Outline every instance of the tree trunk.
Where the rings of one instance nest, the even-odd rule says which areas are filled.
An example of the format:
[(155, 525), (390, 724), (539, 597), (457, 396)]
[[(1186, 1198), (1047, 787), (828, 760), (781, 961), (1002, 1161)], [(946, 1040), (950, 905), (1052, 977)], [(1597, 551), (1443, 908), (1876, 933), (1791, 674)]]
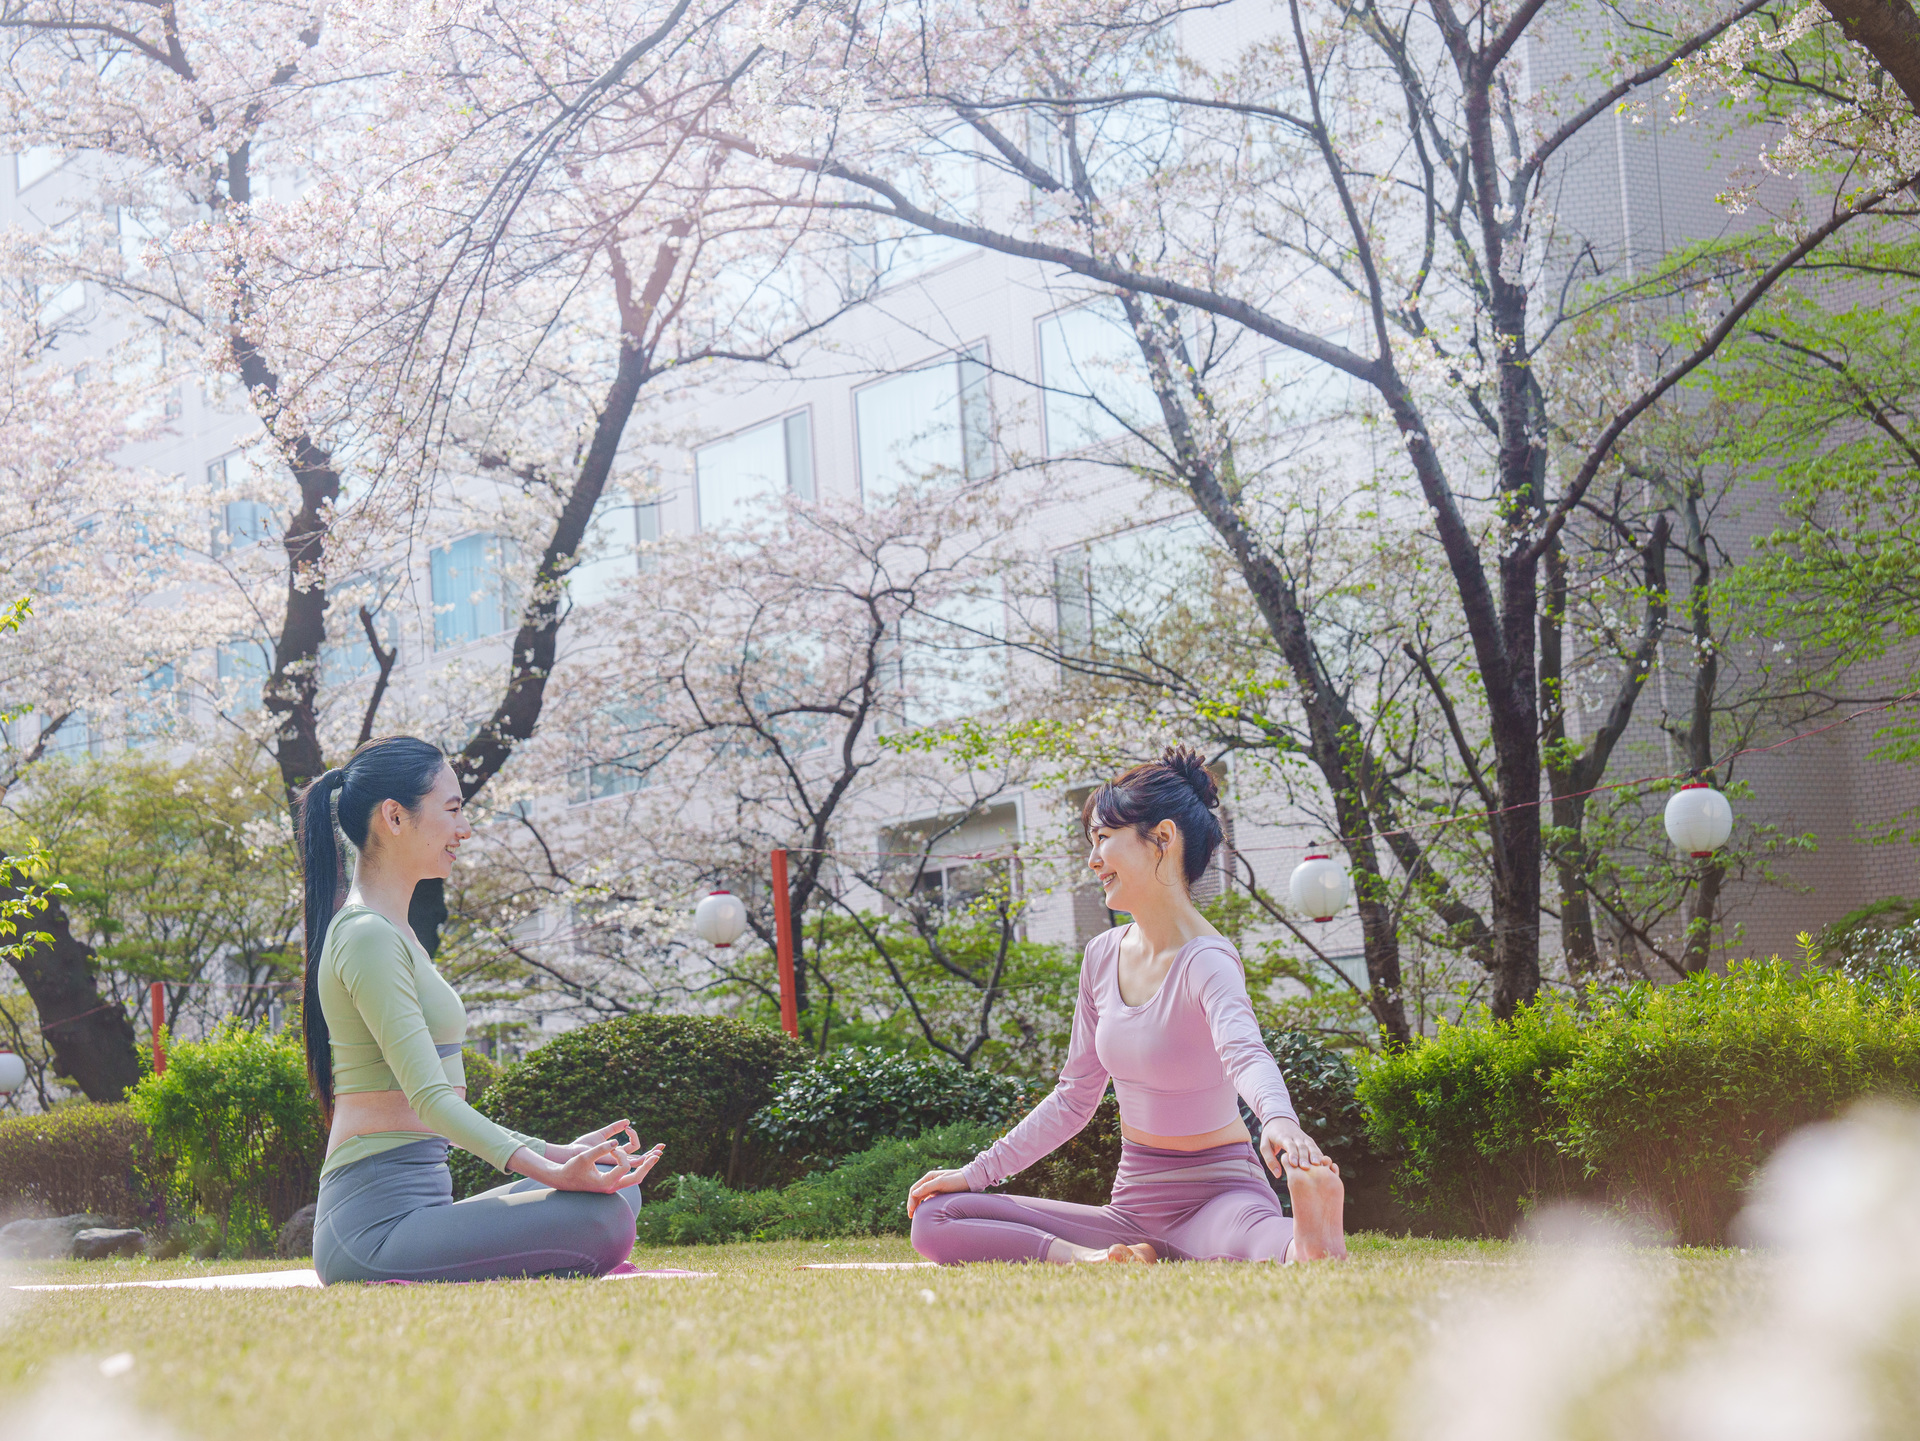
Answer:
[[(1713, 709), (1717, 698), (1718, 652), (1711, 626), (1712, 565), (1700, 512), (1698, 486), (1689, 486), (1683, 509), (1690, 574), (1688, 609), (1694, 649), (1698, 657), (1686, 745), (1689, 770), (1704, 778), (1710, 777), (1713, 765), (1712, 742)], [(1725, 867), (1715, 858), (1701, 869), (1689, 910), (1682, 962), (1683, 969), (1691, 973), (1705, 969), (1710, 962)]]
[[(326, 546), (332, 513), (340, 495), (340, 477), (330, 455), (305, 428), (285, 428), (280, 376), (243, 328), (249, 301), (242, 286), (227, 317), (229, 353), (259, 417), (296, 484), (301, 502), (282, 539), (287, 558), (286, 607), (279, 636), (275, 639), (273, 672), (263, 690), (263, 707), (278, 722), (273, 747), (290, 813), (297, 815), (298, 792), (326, 769), (319, 739), (316, 702), (319, 683), (319, 656), (326, 637)], [(250, 142), (242, 141), (227, 151), (226, 196), (234, 206), (247, 206), (251, 199)]]
[(444, 880), (434, 878), (418, 882), (409, 903), (408, 921), (418, 940), (430, 956), (437, 956), (442, 930), (449, 918), (449, 910), (446, 902)]
[(642, 292), (635, 296), (622, 251), (615, 245), (608, 248), (622, 330), (617, 367), (600, 407), (591, 440), (567, 491), (567, 498), (532, 578), (531, 595), (513, 643), (508, 683), (500, 703), (452, 761), (465, 799), (471, 800), (507, 762), (515, 746), (531, 738), (537, 726), (557, 652), (565, 576), (585, 540), (594, 510), (602, 497), (640, 391), (653, 372), (649, 333), (679, 262), (680, 244), (691, 228), (683, 220), (668, 227), (668, 238), (658, 246)]
[(1825, 9), (1837, 20), (1844, 35), (1867, 50), (1901, 89), (1911, 109), (1920, 114), (1920, 16), (1908, 0), (1822, 0)]
[(134, 1028), (119, 1004), (102, 997), (95, 980), (93, 949), (72, 934), (70, 922), (58, 896), (53, 896), (31, 926), (52, 936), (52, 945), (41, 945), (12, 963), (37, 1011), (43, 1035), (52, 1051), (54, 1073), (78, 1087), (93, 1102), (118, 1103), (141, 1077)]
[(1552, 823), (1555, 834), (1551, 848), (1557, 880), (1563, 952), (1570, 974), (1577, 978), (1595, 975), (1601, 967), (1585, 875), (1591, 865), (1583, 844), (1585, 798), (1571, 795), (1579, 788), (1571, 782), (1572, 748), (1567, 735), (1564, 627), (1568, 590), (1567, 561), (1564, 547), (1556, 543), (1546, 557), (1546, 595), (1541, 617), (1540, 659), (1544, 753), (1552, 795)]
[[(1369, 982), (1369, 1009), (1390, 1044), (1404, 1045), (1412, 1036), (1404, 1005), (1399, 946), (1367, 804), (1368, 781), (1348, 761), (1349, 746), (1358, 746), (1361, 732), (1323, 667), (1290, 579), (1241, 513), (1230, 451), (1217, 463), (1199, 446), (1176, 375), (1197, 375), (1182, 347), (1177, 322), (1164, 327), (1173, 339), (1164, 344), (1142, 297), (1124, 293), (1120, 298), (1146, 361), (1173, 442), (1180, 478), (1201, 514), (1228, 549), (1299, 689), (1311, 741), (1311, 756), (1326, 783), (1354, 875)], [(1362, 754), (1360, 769), (1372, 773), (1371, 759)], [(1195, 400), (1203, 408), (1210, 404), (1204, 393)]]

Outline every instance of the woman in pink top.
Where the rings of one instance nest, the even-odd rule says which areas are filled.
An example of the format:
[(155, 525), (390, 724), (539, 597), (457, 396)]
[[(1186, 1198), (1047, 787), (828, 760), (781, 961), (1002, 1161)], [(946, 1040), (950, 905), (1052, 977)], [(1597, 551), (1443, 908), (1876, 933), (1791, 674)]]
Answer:
[[(1162, 1258), (1309, 1261), (1344, 1257), (1343, 1188), (1336, 1166), (1301, 1128), (1279, 1069), (1260, 1037), (1237, 953), (1195, 909), (1189, 891), (1221, 842), (1216, 787), (1198, 754), (1183, 745), (1095, 790), (1082, 812), (1090, 859), (1110, 909), (1131, 913), (1133, 922), (1097, 937), (1086, 949), (1068, 1055), (1055, 1090), (1011, 1131), (960, 1169), (930, 1171), (910, 1188), (908, 1203), (914, 1248), (934, 1261), (1152, 1262)], [(985, 1193), (1063, 1144), (1087, 1125), (1112, 1079), (1120, 1105), (1123, 1148), (1110, 1205), (1103, 1207)], [(1287, 1181), (1295, 1217), (1286, 1217), (1261, 1170), (1260, 1159)], [(1237, 1097), (1243, 1097), (1263, 1124), (1257, 1154), (1239, 1114)]]

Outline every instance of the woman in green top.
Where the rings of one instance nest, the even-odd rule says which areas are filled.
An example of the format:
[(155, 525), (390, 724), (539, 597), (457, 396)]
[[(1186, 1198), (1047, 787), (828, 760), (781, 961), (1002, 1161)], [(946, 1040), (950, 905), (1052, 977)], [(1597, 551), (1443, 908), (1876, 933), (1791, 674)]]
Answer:
[[(470, 1280), (547, 1274), (600, 1275), (627, 1261), (634, 1241), (640, 1182), (660, 1159), (661, 1146), (642, 1153), (627, 1121), (616, 1121), (562, 1146), (499, 1127), (466, 1104), (462, 1057), (467, 1018), (458, 996), (437, 971), (407, 922), (409, 902), (419, 881), (449, 876), (457, 847), (470, 835), (458, 779), (438, 748), (410, 737), (371, 741), (309, 786), (302, 799), (307, 957), (303, 1018), (309, 1074), (330, 1129), (315, 1221), (314, 1260), (322, 1280)], [(446, 1160), (449, 1141), (524, 1179), (454, 1203)], [(340, 828), (357, 856), (342, 905), (343, 866), (335, 835), (335, 810)]]

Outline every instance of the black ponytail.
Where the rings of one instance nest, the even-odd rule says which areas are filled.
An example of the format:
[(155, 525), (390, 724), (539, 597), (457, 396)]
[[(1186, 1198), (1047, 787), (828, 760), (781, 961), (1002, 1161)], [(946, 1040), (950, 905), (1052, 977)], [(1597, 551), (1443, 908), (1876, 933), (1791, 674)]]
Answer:
[(335, 809), (340, 831), (357, 850), (366, 846), (371, 813), (383, 800), (394, 799), (411, 813), (432, 788), (446, 759), (438, 748), (411, 737), (385, 737), (362, 744), (344, 766), (329, 770), (308, 786), (301, 796), (299, 822), (304, 878), (305, 971), (302, 1022), (309, 1078), (327, 1124), (331, 1125), (334, 1098), (330, 1038), (319, 997), (319, 967), (329, 927), (346, 889), (343, 860), (335, 834)]
[(1083, 829), (1089, 836), (1093, 827), (1132, 827), (1143, 838), (1151, 840), (1150, 830), (1164, 820), (1172, 819), (1181, 837), (1185, 877), (1189, 887), (1199, 880), (1224, 837), (1220, 823), (1213, 812), (1218, 803), (1218, 788), (1201, 755), (1189, 746), (1168, 746), (1160, 759), (1135, 766), (1113, 780), (1094, 789), (1083, 806)]

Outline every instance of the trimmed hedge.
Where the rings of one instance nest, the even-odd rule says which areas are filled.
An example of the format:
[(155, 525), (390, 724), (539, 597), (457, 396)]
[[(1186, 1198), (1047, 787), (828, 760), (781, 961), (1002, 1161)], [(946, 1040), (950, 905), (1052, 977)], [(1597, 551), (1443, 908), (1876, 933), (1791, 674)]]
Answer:
[(1871, 986), (1828, 971), (1798, 976), (1778, 961), (1737, 965), (1724, 976), (1703, 973), (1669, 987), (1638, 986), (1594, 1009), (1575, 1055), (1548, 1083), (1564, 1115), (1562, 1147), (1583, 1162), (1617, 1203), (1651, 1202), (1686, 1244), (1721, 1243), (1759, 1167), (1790, 1131), (1831, 1117), (1868, 1095), (1912, 1099), (1920, 1094), (1920, 974), (1903, 967), (1879, 973)]
[(81, 1103), (63, 1106), (48, 1113), (0, 1120), (0, 1222), (22, 1216), (91, 1213), (117, 1218), (145, 1227), (156, 1223), (160, 1212), (160, 1194), (151, 1178), (153, 1162), (149, 1133), (124, 1104)]
[(828, 1170), (811, 1174), (783, 1188), (747, 1192), (733, 1191), (711, 1178), (676, 1176), (671, 1199), (643, 1206), (638, 1216), (638, 1237), (643, 1244), (723, 1243), (748, 1239), (808, 1239), (860, 1235), (906, 1234), (910, 1227), (904, 1204), (909, 1186), (928, 1170), (961, 1165), (993, 1139), (993, 1128), (963, 1121), (908, 1139), (892, 1137)]
[(1879, 974), (1869, 986), (1832, 971), (1800, 975), (1778, 961), (1735, 965), (1725, 977), (1703, 972), (1671, 986), (1589, 991), (1585, 1011), (1552, 1002), (1526, 1008), (1511, 1022), (1449, 1027), (1425, 1042), (1374, 1058), (1362, 1077), (1359, 1092), (1374, 1143), (1390, 1161), (1396, 1197), (1441, 1230), (1478, 1235), (1506, 1235), (1531, 1205), (1560, 1196), (1602, 1197), (1619, 1208), (1657, 1214), (1688, 1244), (1722, 1243), (1760, 1164), (1794, 1128), (1829, 1118), (1866, 1096), (1920, 1096), (1920, 975), (1901, 967)]
[(1524, 1008), (1512, 1022), (1442, 1027), (1434, 1037), (1373, 1057), (1360, 1076), (1357, 1092), (1373, 1148), (1391, 1167), (1393, 1195), (1429, 1227), (1449, 1234), (1507, 1236), (1536, 1198), (1585, 1194), (1589, 1189), (1582, 1166), (1560, 1148), (1565, 1113), (1547, 1088), (1551, 1077), (1571, 1062), (1580, 1041), (1578, 1018), (1570, 1008), (1546, 1004)]
[(961, 1121), (1000, 1126), (1023, 1112), (1024, 1089), (1017, 1081), (932, 1058), (850, 1047), (833, 1053), (819, 1063), (790, 1074), (769, 1103), (753, 1117), (753, 1128), (774, 1150), (812, 1169), (868, 1150), (883, 1139), (912, 1137)]
[[(499, 1074), (475, 1106), (481, 1113), (516, 1131), (561, 1143), (624, 1116), (632, 1122), (644, 1146), (665, 1142), (665, 1163), (679, 1173), (720, 1178), (733, 1186), (749, 1186), (778, 1174), (779, 1164), (746, 1123), (772, 1097), (779, 1076), (806, 1063), (807, 1051), (776, 1029), (724, 1018), (663, 1015), (637, 1015), (596, 1022), (562, 1034)], [(456, 1195), (469, 1195), (499, 1184), (503, 1178), (477, 1158), (456, 1149), (452, 1155)]]

